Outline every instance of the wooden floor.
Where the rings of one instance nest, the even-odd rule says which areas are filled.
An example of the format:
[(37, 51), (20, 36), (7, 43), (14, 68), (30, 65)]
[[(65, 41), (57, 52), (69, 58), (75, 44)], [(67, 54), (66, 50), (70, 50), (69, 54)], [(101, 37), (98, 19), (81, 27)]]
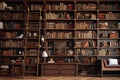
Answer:
[(0, 80), (120, 80), (120, 77), (101, 77), (103, 78), (99, 77), (82, 77), (78, 76), (80, 77), (37, 77), (39, 78), (33, 77), (24, 77), (23, 79), (18, 77), (19, 78), (15, 77), (0, 77)]

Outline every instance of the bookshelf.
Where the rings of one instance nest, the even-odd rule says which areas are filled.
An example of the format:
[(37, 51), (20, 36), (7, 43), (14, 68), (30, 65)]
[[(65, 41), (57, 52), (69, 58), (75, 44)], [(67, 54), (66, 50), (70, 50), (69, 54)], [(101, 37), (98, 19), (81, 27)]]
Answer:
[[(22, 43), (25, 43), (25, 27), (24, 22), (25, 24), (24, 20), (25, 14), (24, 6), (21, 5), (23, 5), (22, 1), (3, 1), (5, 2), (0, 1), (0, 11), (1, 15), (0, 22), (1, 23), (0, 26), (0, 37), (1, 35), (0, 40), (0, 64), (1, 68), (0, 71), (1, 75), (20, 76), (22, 76), (23, 72), (23, 68), (24, 54), (25, 53), (24, 49), (25, 45)], [(12, 4), (17, 4), (15, 5)]]
[(88, 1), (86, 0), (78, 0), (77, 2), (76, 0), (75, 6), (76, 4), (76, 9), (75, 13), (76, 15), (75, 19), (76, 17), (75, 24), (75, 50), (76, 56), (77, 56), (79, 60), (78, 67), (78, 75), (82, 76), (93, 75), (97, 74), (96, 69), (97, 71), (97, 63), (96, 65), (97, 57), (97, 32), (98, 34), (97, 25), (97, 14), (98, 16), (97, 9), (97, 5), (98, 5), (97, 1), (93, 0)]
[[(6, 67), (10, 67), (8, 70), (8, 74), (11, 70), (12, 73), (12, 67), (16, 67), (16, 73), (22, 69), (24, 71), (19, 73), (23, 76), (31, 75), (36, 76), (60, 76), (58, 75), (65, 76), (88, 76), (95, 75), (99, 73), (98, 69), (99, 65), (97, 61), (103, 58), (120, 58), (120, 35), (120, 20), (120, 16), (119, 12), (120, 12), (119, 4), (120, 0), (64, 0), (27, 0), (15, 0), (4, 0), (0, 2), (0, 15), (3, 17), (0, 17), (0, 36), (2, 36), (0, 39), (0, 64)], [(43, 51), (47, 52), (47, 56), (43, 56)], [(14, 65), (11, 64), (10, 60), (14, 62), (15, 61)], [(16, 3), (16, 5), (12, 4)], [(5, 64), (5, 62), (9, 62)]]
[[(119, 22), (119, 18), (120, 20), (119, 14), (120, 16), (119, 11), (120, 9), (118, 7), (119, 4), (118, 3), (113, 1), (112, 5), (109, 1), (108, 3), (103, 1), (101, 1), (100, 4), (99, 10), (99, 14), (98, 16), (99, 18), (99, 55), (104, 56), (119, 56), (119, 24), (118, 26)], [(104, 17), (101, 17), (102, 14)], [(100, 53), (104, 53), (102, 54), (100, 54)]]

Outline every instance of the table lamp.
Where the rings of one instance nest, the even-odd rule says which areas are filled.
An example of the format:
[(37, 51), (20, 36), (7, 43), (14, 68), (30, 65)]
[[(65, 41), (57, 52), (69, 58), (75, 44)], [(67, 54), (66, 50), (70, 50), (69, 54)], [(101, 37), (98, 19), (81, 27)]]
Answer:
[(44, 57), (44, 63), (46, 63), (46, 57), (48, 57), (48, 55), (46, 51), (43, 51), (42, 53), (42, 57)]

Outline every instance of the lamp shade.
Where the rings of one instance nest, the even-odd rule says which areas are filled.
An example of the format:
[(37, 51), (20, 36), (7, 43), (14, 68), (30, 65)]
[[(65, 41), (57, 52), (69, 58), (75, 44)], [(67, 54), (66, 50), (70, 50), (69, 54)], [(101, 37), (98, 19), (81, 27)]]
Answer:
[(48, 57), (48, 55), (46, 51), (43, 51), (42, 56), (43, 57)]

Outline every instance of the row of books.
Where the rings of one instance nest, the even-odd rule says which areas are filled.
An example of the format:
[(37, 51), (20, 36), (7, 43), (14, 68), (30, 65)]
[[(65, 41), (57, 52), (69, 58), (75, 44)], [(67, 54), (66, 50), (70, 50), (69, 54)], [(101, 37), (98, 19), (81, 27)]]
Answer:
[(75, 27), (77, 29), (96, 29), (97, 26), (95, 22), (86, 22), (82, 21), (84, 22), (76, 22)]
[(1, 32), (0, 34), (2, 37), (0, 38), (7, 39), (18, 38), (16, 37), (20, 34), (17, 32)]
[(97, 8), (96, 4), (92, 3), (78, 3), (77, 6), (77, 10), (96, 10)]
[(50, 12), (46, 13), (46, 19), (73, 19), (73, 17), (72, 13), (63, 12), (59, 13), (61, 12), (57, 13)]
[(71, 22), (67, 23), (69, 22), (46, 22), (46, 27), (49, 29), (66, 29), (73, 28), (73, 23)]
[(50, 31), (46, 33), (46, 38), (49, 38), (47, 39), (52, 38), (57, 38), (66, 39), (73, 38), (73, 32), (67, 31), (69, 32), (65, 32), (61, 31), (62, 32), (58, 31), (60, 32), (56, 31), (58, 32), (52, 31)]
[(102, 38), (119, 38), (119, 33), (116, 31), (100, 31), (99, 33), (99, 37)]
[(23, 41), (18, 41), (9, 40), (5, 41), (1, 41), (0, 44), (1, 47), (12, 47), (19, 48), (23, 48), (24, 46)]
[(95, 31), (76, 31), (76, 36), (75, 34), (76, 38), (85, 38), (83, 39), (87, 38), (89, 39), (90, 38), (97, 38), (97, 35)]
[[(2, 1), (1, 3), (0, 1), (0, 10), (24, 10), (24, 8), (23, 4), (16, 5), (12, 6), (12, 5), (9, 6), (6, 2)], [(12, 2), (11, 4), (13, 4)]]
[(95, 49), (81, 49), (77, 48), (76, 51), (77, 56), (78, 55), (87, 56), (97, 55), (97, 50)]
[(97, 55), (102, 56), (119, 56), (120, 55), (119, 50), (115, 49), (100, 49), (99, 52), (99, 54)]
[(39, 4), (30, 4), (30, 10), (32, 11), (36, 11), (34, 10), (39, 11), (41, 10), (39, 9), (43, 10), (43, 5)]
[(3, 22), (0, 22), (0, 29), (22, 29), (24, 25), (23, 23), (12, 22), (11, 20), (11, 22), (6, 22), (8, 23)]
[(79, 19), (89, 19), (93, 20), (97, 19), (96, 14), (94, 13), (89, 13), (91, 12), (87, 13), (83, 12), (85, 13), (82, 12), (79, 12), (76, 14), (76, 18)]
[(38, 54), (38, 50), (34, 49), (29, 49), (31, 50), (27, 50), (27, 54), (25, 55), (30, 56), (37, 56)]
[(113, 20), (120, 19), (120, 14), (118, 13), (109, 12), (107, 13), (99, 13), (98, 16), (99, 19), (104, 19)]
[(36, 58), (26, 58), (25, 60), (25, 64), (37, 64), (38, 59)]
[(49, 4), (46, 4), (46, 10), (73, 10), (73, 4), (68, 3), (68, 4), (61, 3), (57, 4), (51, 4), (53, 3)]
[[(37, 29), (38, 31), (39, 27), (39, 23), (29, 23), (27, 28), (29, 29), (27, 30), (32, 29)], [(42, 26), (42, 23), (41, 24)], [(41, 26), (40, 27), (41, 29)]]
[(38, 20), (43, 19), (43, 15), (42, 17), (39, 13), (30, 13), (29, 16), (29, 20)]
[(119, 5), (117, 4), (100, 4), (100, 5), (99, 9), (102, 10), (120, 10)]
[(94, 64), (96, 61), (97, 60), (96, 57), (81, 57), (80, 59), (79, 57), (80, 63), (85, 64)]
[(9, 64), (18, 64), (18, 65), (23, 63), (23, 61), (21, 57), (14, 58), (10, 58), (6, 57), (8, 58), (2, 58), (2, 63)]
[(24, 20), (25, 18), (25, 14), (23, 13), (13, 13), (5, 12), (1, 15), (3, 15), (2, 18), (4, 20), (10, 19), (11, 20)]
[(27, 47), (30, 48), (37, 48), (39, 44), (37, 43), (39, 42), (27, 42)]
[[(62, 29), (69, 28), (73, 27), (73, 24), (71, 23), (67, 23), (53, 22), (47, 22), (46, 24), (47, 28), (52, 29)], [(84, 22), (76, 22), (76, 24), (75, 28), (78, 29), (96, 29), (96, 23)], [(110, 28), (115, 29), (117, 28), (117, 25), (115, 25), (115, 23), (105, 22), (100, 22), (99, 27), (101, 29), (110, 29), (108, 28), (112, 29)], [(118, 22), (118, 27), (119, 27), (120, 22), (119, 24)], [(116, 23), (116, 24), (117, 24), (117, 23)]]
[(112, 21), (113, 22), (109, 21), (103, 21), (105, 22), (100, 22), (99, 25), (99, 29), (120, 29), (120, 22), (116, 22)]
[[(99, 13), (98, 16), (99, 19), (106, 19), (110, 20), (113, 19), (111, 20), (120, 19), (120, 14), (118, 13), (109, 12), (107, 13)], [(79, 19), (87, 19), (96, 20), (97, 18), (96, 14), (94, 13), (84, 13), (86, 12), (82, 13), (84, 12), (80, 12), (76, 14), (76, 18)]]
[(96, 47), (96, 41), (94, 40), (79, 40), (81, 41), (76, 41), (75, 44), (77, 48), (81, 48), (79, 47), (83, 48), (81, 47), (85, 48), (92, 47)]
[(100, 40), (99, 45), (99, 47), (103, 47), (104, 48), (109, 47), (114, 48), (119, 47), (120, 43), (119, 41), (113, 40)]
[(20, 50), (12, 49), (8, 49), (10, 50), (4, 50), (1, 52), (3, 56), (12, 56), (19, 55), (23, 55), (24, 53), (24, 51)]
[(56, 42), (51, 41), (53, 42), (49, 41), (47, 45), (49, 46), (47, 47), (54, 49), (52, 48), (58, 47), (62, 47), (60, 48), (65, 47), (67, 48), (65, 49), (69, 48), (73, 48), (73, 42), (64, 41), (66, 42), (62, 41), (54, 41)]

